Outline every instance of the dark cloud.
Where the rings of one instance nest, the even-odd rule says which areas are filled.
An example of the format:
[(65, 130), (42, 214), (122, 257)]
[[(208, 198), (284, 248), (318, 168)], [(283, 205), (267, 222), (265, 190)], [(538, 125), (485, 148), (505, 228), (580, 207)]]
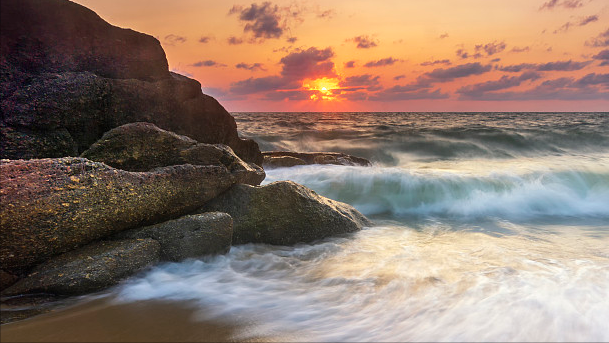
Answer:
[(259, 5), (255, 3), (251, 4), (249, 7), (245, 7), (237, 5), (233, 6), (229, 12), (229, 14), (238, 14), (239, 20), (245, 23), (244, 32), (250, 32), (257, 38), (279, 38), (283, 33), (285, 28), (281, 21), (281, 14), (278, 6), (274, 5), (270, 2), (265, 2)]
[(208, 43), (213, 39), (215, 39), (211, 36), (202, 36), (201, 38), (200, 36), (199, 43), (203, 43), (204, 44)]
[(369, 74), (365, 74), (361, 75), (351, 76), (345, 78), (338, 84), (342, 87), (369, 87), (378, 86), (380, 82), (379, 83), (380, 76), (373, 76)]
[(171, 46), (181, 43), (185, 43), (187, 40), (187, 38), (185, 37), (173, 34), (170, 34), (166, 36), (165, 35), (164, 42), (167, 45), (173, 45)]
[(597, 15), (590, 15), (592, 16), (583, 17), (577, 22), (576, 23), (568, 22), (564, 24), (553, 32), (555, 34), (564, 32), (568, 31), (571, 27), (576, 26), (584, 26), (588, 24), (599, 20)]
[(293, 90), (300, 87), (304, 79), (314, 79), (326, 77), (333, 78), (338, 76), (334, 69), (334, 64), (330, 59), (335, 56), (332, 48), (320, 49), (313, 47), (306, 50), (298, 50), (283, 57), (280, 61), (282, 68), (280, 75), (257, 78), (252, 78), (232, 83), (230, 88), (231, 92), (238, 94), (247, 94), (279, 90)]
[(238, 45), (243, 43), (243, 39), (233, 36), (229, 36), (231, 37), (227, 38), (227, 41), (229, 45)]
[(603, 66), (609, 65), (609, 49), (604, 49), (606, 50), (603, 50), (596, 55), (593, 56), (594, 59), (602, 61), (600, 65)]
[(399, 75), (397, 76), (396, 76), (392, 79), (396, 80), (396, 81), (406, 77), (405, 75)]
[(393, 57), (390, 57), (382, 59), (375, 61), (370, 61), (363, 65), (366, 67), (376, 67), (392, 65), (402, 60), (391, 58)]
[(477, 62), (475, 63), (471, 63), (455, 66), (456, 67), (434, 69), (433, 71), (426, 73), (422, 75), (418, 78), (419, 83), (423, 83), (448, 82), (453, 80), (457, 78), (461, 78), (470, 76), (475, 75), (479, 75), (487, 72), (491, 70), (491, 65), (483, 65)]
[(226, 65), (212, 60), (206, 60), (204, 61), (200, 61), (192, 64), (191, 66), (196, 67), (226, 67)]
[(562, 0), (564, 1), (556, 0), (551, 0), (546, 2), (538, 9), (541, 10), (551, 10), (557, 7), (561, 7), (571, 9), (578, 8), (583, 6), (583, 4), (581, 0)]
[(329, 10), (319, 11), (318, 10), (317, 17), (322, 18), (329, 19), (333, 18), (336, 14), (336, 11), (333, 9), (327, 9)]
[(309, 100), (313, 94), (320, 93), (316, 91), (296, 90), (290, 91), (280, 91), (270, 92), (266, 93), (262, 99), (263, 100), (275, 101), (290, 100), (296, 101), (303, 100)]
[(432, 91), (428, 89), (423, 89), (412, 91), (396, 91), (393, 87), (373, 94), (368, 97), (368, 100), (375, 101), (394, 101), (407, 100), (430, 99), (444, 99), (449, 98), (449, 94), (443, 93), (438, 89)]
[(609, 88), (609, 74), (602, 74), (590, 73), (579, 79), (574, 82), (575, 85), (586, 87), (586, 86), (595, 85), (600, 85)]
[(442, 60), (427, 61), (420, 64), (422, 66), (429, 66), (436, 65), (440, 64), (449, 65), (451, 64), (450, 60), (446, 59)]
[(340, 99), (341, 98), (351, 101), (363, 101), (368, 99), (368, 93), (364, 92), (352, 92), (348, 93), (345, 93), (340, 95)]
[(482, 52), (482, 51), (486, 52), (487, 56), (490, 56), (501, 52), (506, 49), (506, 44), (503, 42), (495, 42), (484, 44), (476, 45), (474, 50), (478, 53)]
[(449, 34), (448, 33), (444, 33), (442, 34), (437, 38), (441, 39), (448, 38), (449, 36)]
[(289, 43), (294, 43), (299, 39), (296, 37), (290, 37), (286, 39)]
[(352, 61), (345, 62), (344, 65), (345, 68), (354, 68), (355, 66), (355, 61), (352, 60)]
[(348, 39), (345, 41), (351, 41), (357, 43), (357, 48), (363, 49), (367, 49), (372, 48), (378, 46), (378, 41), (369, 36), (365, 35), (360, 35), (362, 36), (357, 36), (353, 38)]
[(461, 48), (456, 51), (456, 55), (462, 59), (465, 59), (469, 57), (469, 54), (465, 49)]
[(491, 92), (510, 88), (518, 86), (522, 84), (522, 82), (529, 80), (537, 80), (542, 76), (538, 73), (534, 72), (526, 72), (521, 75), (511, 77), (503, 76), (498, 80), (484, 82), (459, 88), (457, 91), (461, 98), (475, 99), (485, 95), (487, 92)]
[(511, 50), (511, 52), (519, 53), (524, 52), (528, 52), (530, 51), (530, 47), (528, 46), (524, 46), (526, 47), (513, 47)]
[(571, 60), (566, 61), (560, 61), (544, 63), (541, 64), (525, 63), (514, 65), (498, 67), (497, 69), (501, 71), (512, 72), (519, 72), (523, 70), (546, 71), (573, 71), (582, 69), (591, 63), (590, 61), (575, 62)]
[(605, 30), (607, 31), (602, 32), (597, 36), (592, 38), (585, 43), (586, 46), (597, 47), (605, 47), (609, 46), (609, 29)]
[(235, 67), (239, 69), (244, 69), (252, 71), (258, 71), (256, 70), (266, 71), (266, 70), (261, 63), (255, 63), (251, 64), (243, 63), (238, 63)]

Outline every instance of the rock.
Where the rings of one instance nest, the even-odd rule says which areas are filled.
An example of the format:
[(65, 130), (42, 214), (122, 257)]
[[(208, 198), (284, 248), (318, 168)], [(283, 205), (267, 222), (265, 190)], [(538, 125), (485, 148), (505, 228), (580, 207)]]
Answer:
[(231, 173), (237, 177), (237, 182), (258, 185), (264, 180), (265, 174), (262, 168), (253, 163), (247, 163), (234, 154), (231, 148), (222, 144), (215, 145), (200, 143), (190, 138), (161, 129), (150, 123), (137, 122), (123, 125), (106, 132), (101, 139), (92, 145), (89, 149), (82, 153), (81, 157), (104, 163), (115, 168), (130, 171), (147, 171), (159, 167), (182, 164), (205, 165), (224, 165)]
[(35, 267), (30, 274), (2, 292), (3, 295), (15, 295), (31, 293), (48, 293), (60, 295), (75, 295), (98, 291), (116, 284), (122, 279), (132, 275), (144, 268), (155, 263), (159, 260), (160, 247), (158, 242), (152, 239), (129, 240), (98, 242), (69, 252), (53, 258), (42, 264)]
[(187, 216), (146, 227), (121, 232), (112, 237), (116, 239), (152, 238), (160, 243), (160, 259), (166, 261), (180, 261), (189, 258), (194, 258), (206, 255), (227, 253), (230, 249), (233, 230), (233, 220), (229, 214), (218, 212), (211, 212)]
[(59, 159), (3, 160), (0, 166), (0, 262), (5, 271), (17, 273), (52, 256), (65, 252), (120, 231), (171, 219), (190, 213), (229, 188), (234, 182), (234, 178), (224, 166), (203, 166), (183, 165), (158, 168), (149, 172), (130, 172), (114, 169), (102, 163), (94, 162), (81, 158), (68, 157)]
[(200, 82), (168, 71), (167, 60), (158, 40), (148, 35), (110, 25), (89, 9), (66, 0), (2, 0), (1, 4), (0, 39), (0, 62), (2, 70), (0, 77), (0, 104), (3, 115), (0, 121), (0, 157), (11, 159), (71, 156), (79, 155), (110, 129), (131, 122), (151, 122), (162, 128), (190, 137), (202, 143), (220, 143), (228, 145), (245, 161), (262, 165), (262, 156), (256, 143), (238, 137), (234, 118), (213, 98), (202, 93)]
[(274, 167), (287, 167), (304, 164), (330, 164), (341, 165), (364, 166), (370, 166), (371, 162), (367, 159), (346, 154), (333, 152), (314, 152), (304, 153), (284, 151), (268, 151), (262, 153), (264, 157), (263, 166)]
[(307, 163), (303, 160), (299, 158), (288, 156), (279, 156), (275, 157), (271, 156), (264, 156), (263, 165), (264, 167), (271, 168), (290, 167), (300, 165), (306, 165)]
[(290, 245), (309, 242), (334, 235), (352, 232), (359, 230), (363, 227), (370, 224), (369, 220), (350, 205), (342, 203), (320, 196), (313, 191), (303, 186), (290, 181), (281, 181), (262, 186), (236, 185), (226, 192), (204, 205), (200, 211), (219, 211), (228, 213), (234, 218), (233, 233), (233, 244), (262, 243), (281, 245)]
[(0, 291), (4, 290), (5, 289), (15, 283), (19, 278), (16, 276), (1, 269), (0, 270)]

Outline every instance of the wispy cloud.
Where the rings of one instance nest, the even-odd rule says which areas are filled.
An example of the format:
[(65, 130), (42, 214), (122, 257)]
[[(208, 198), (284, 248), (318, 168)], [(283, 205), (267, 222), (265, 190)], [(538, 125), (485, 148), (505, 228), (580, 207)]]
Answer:
[(352, 60), (352, 61), (345, 62), (344, 65), (345, 68), (354, 68), (355, 66), (355, 61)]
[(531, 63), (523, 63), (515, 65), (503, 66), (496, 68), (501, 71), (512, 72), (519, 72), (523, 70), (544, 71), (571, 71), (580, 70), (584, 68), (589, 65), (592, 61), (581, 61), (579, 62), (575, 61), (570, 60), (566, 61), (559, 61), (543, 63), (539, 64)]
[(509, 51), (513, 52), (518, 53), (524, 52), (528, 52), (530, 51), (530, 47), (528, 46), (524, 46), (526, 47), (514, 47)]
[(227, 43), (230, 45), (238, 45), (243, 43), (243, 39), (233, 36), (229, 36), (231, 37), (227, 38)]
[(594, 59), (602, 61), (601, 62), (600, 66), (609, 66), (609, 49), (604, 49), (606, 50), (603, 50), (597, 54), (593, 56)]
[(449, 59), (442, 59), (444, 60), (440, 60), (426, 61), (420, 64), (422, 66), (431, 66), (441, 64), (448, 65), (452, 64), (451, 63)]
[(374, 67), (379, 67), (391, 65), (401, 61), (400, 59), (396, 59), (392, 57), (387, 57), (389, 58), (386, 58), (374, 61), (370, 61), (364, 64), (364, 67), (369, 67), (367, 68)]
[(524, 81), (540, 79), (541, 75), (536, 72), (526, 72), (521, 75), (511, 77), (503, 76), (498, 80), (483, 82), (459, 88), (457, 91), (461, 98), (474, 99), (484, 96), (486, 93), (496, 91), (512, 88), (521, 85)]
[(187, 38), (185, 37), (173, 34), (170, 34), (164, 37), (164, 42), (166, 45), (170, 45), (172, 46), (177, 44), (184, 43), (187, 41)]
[(239, 63), (234, 66), (238, 69), (243, 69), (251, 71), (258, 71), (256, 70), (267, 71), (261, 63), (246, 64), (248, 63)]
[(357, 36), (346, 40), (347, 42), (351, 41), (357, 43), (356, 47), (362, 49), (369, 49), (378, 46), (378, 41), (371, 37), (367, 35), (360, 35), (362, 36)]
[(596, 15), (593, 15), (589, 16), (580, 18), (580, 20), (574, 23), (572, 22), (568, 22), (564, 24), (553, 32), (555, 34), (567, 32), (571, 27), (578, 26), (584, 26), (590, 23), (598, 21), (598, 16)]
[(573, 9), (578, 8), (583, 6), (583, 4), (582, 0), (562, 0), (564, 1), (556, 0), (551, 0), (544, 3), (543, 4), (539, 9), (540, 10), (551, 10), (558, 7), (561, 7), (569, 9)]
[(204, 44), (208, 43), (215, 38), (212, 36), (201, 36), (199, 40), (199, 43), (203, 43)]
[(592, 38), (585, 43), (586, 46), (597, 47), (604, 47), (609, 46), (609, 27), (606, 31), (602, 32), (597, 36)]
[(475, 51), (478, 53), (483, 51), (489, 56), (499, 53), (506, 49), (507, 44), (506, 46), (505, 42), (497, 42), (495, 41), (490, 43), (477, 45), (475, 47)]
[(225, 67), (228, 65), (211, 60), (203, 60), (205, 61), (200, 61), (192, 64), (191, 66), (196, 67)]

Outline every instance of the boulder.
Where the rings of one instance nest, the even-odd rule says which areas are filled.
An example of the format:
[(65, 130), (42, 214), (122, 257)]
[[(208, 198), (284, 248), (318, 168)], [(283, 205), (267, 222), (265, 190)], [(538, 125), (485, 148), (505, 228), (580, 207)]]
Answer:
[(0, 270), (0, 291), (1, 291), (15, 283), (19, 278), (16, 276), (1, 269)]
[(263, 163), (264, 167), (287, 167), (305, 164), (331, 164), (340, 165), (363, 166), (370, 166), (371, 162), (367, 159), (342, 153), (330, 152), (310, 152), (304, 153), (300, 152), (280, 151), (268, 151), (262, 153), (264, 158)]
[(236, 185), (226, 192), (204, 205), (200, 211), (219, 211), (229, 213), (234, 218), (233, 231), (233, 244), (258, 243), (264, 243), (278, 245), (292, 245), (298, 243), (305, 243), (321, 239), (325, 237), (357, 231), (370, 224), (369, 220), (350, 205), (326, 198), (303, 186), (290, 181), (281, 181), (262, 186)]
[(133, 239), (152, 238), (160, 243), (160, 258), (164, 261), (180, 261), (189, 258), (195, 258), (206, 255), (227, 253), (230, 249), (233, 230), (233, 220), (229, 214), (218, 212), (211, 212), (186, 216), (147, 227), (123, 231), (112, 237), (116, 239)]
[(110, 25), (91, 10), (67, 0), (2, 0), (1, 5), (0, 38), (0, 62), (2, 70), (0, 77), (0, 105), (3, 115), (0, 119), (0, 157), (13, 159), (72, 156), (80, 154), (110, 129), (131, 122), (151, 122), (162, 128), (185, 135), (203, 143), (220, 143), (228, 145), (245, 161), (262, 165), (262, 156), (255, 141), (239, 139), (234, 119), (215, 99), (202, 93), (200, 82), (169, 71), (165, 54), (158, 40), (148, 35)]
[(191, 138), (161, 129), (150, 123), (139, 122), (122, 125), (107, 132), (87, 150), (82, 153), (81, 157), (104, 163), (115, 168), (130, 171), (148, 171), (155, 168), (166, 166), (183, 164), (204, 165), (223, 165), (237, 178), (237, 182), (258, 185), (264, 180), (265, 174), (262, 168), (253, 163), (247, 163), (234, 154), (231, 148), (222, 144), (211, 144), (199, 143)]
[(149, 172), (131, 172), (114, 169), (104, 164), (81, 158), (68, 157), (58, 159), (2, 160), (0, 167), (0, 263), (7, 272), (19, 272), (52, 256), (65, 252), (120, 231), (171, 219), (190, 213), (229, 188), (236, 180), (224, 166), (204, 166), (182, 165), (158, 168)]
[(31, 293), (48, 293), (60, 295), (75, 295), (98, 291), (116, 284), (122, 279), (132, 275), (144, 268), (153, 264), (159, 260), (159, 243), (152, 239), (134, 239), (130, 240), (98, 242), (55, 257), (35, 267), (29, 275), (3, 291), (2, 295), (17, 295)]

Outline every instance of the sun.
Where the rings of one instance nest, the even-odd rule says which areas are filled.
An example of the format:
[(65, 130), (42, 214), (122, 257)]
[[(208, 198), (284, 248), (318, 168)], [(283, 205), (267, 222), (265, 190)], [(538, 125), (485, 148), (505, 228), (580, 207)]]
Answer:
[(335, 91), (340, 89), (339, 82), (337, 78), (325, 78), (318, 78), (320, 79), (304, 80), (302, 87), (310, 91), (315, 91), (310, 96), (310, 100), (336, 100), (336, 96)]

